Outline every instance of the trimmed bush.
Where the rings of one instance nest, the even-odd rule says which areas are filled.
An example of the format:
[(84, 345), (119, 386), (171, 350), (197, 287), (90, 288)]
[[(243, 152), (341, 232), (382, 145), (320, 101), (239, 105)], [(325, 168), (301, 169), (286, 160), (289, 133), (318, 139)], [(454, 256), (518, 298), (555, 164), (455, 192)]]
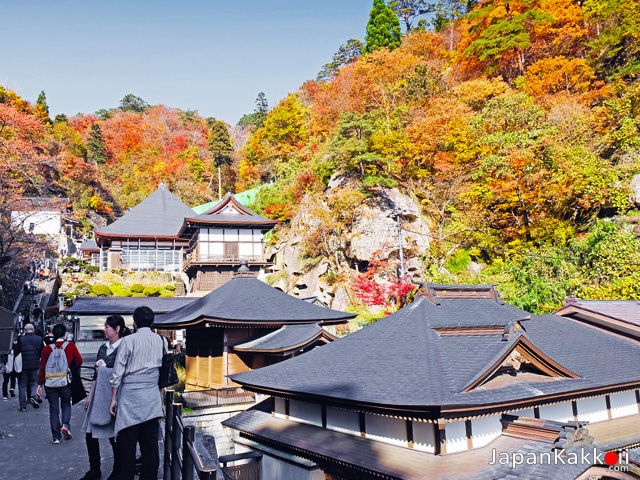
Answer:
[(174, 284), (168, 284), (164, 286), (164, 290), (166, 290), (172, 292), (176, 290), (176, 288)]
[(130, 288), (133, 293), (142, 293), (144, 290), (144, 285), (137, 283), (136, 283), (132, 285), (131, 286)]
[(94, 295), (99, 296), (112, 296), (113, 294), (109, 286), (101, 284), (96, 284), (95, 286), (94, 284), (91, 290)]
[(143, 289), (143, 295), (149, 297), (154, 296), (158, 296), (159, 292), (159, 288), (157, 287), (152, 286), (148, 286)]

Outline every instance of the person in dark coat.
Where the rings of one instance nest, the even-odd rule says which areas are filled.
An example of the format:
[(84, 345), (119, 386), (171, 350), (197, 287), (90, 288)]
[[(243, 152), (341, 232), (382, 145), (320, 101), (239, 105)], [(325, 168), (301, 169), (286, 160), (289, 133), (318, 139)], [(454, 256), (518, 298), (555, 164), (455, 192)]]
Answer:
[(19, 395), (20, 411), (26, 411), (28, 401), (35, 408), (39, 408), (39, 404), (43, 401), (38, 402), (36, 390), (40, 363), (40, 357), (43, 346), (43, 338), (35, 334), (35, 327), (31, 322), (24, 325), (24, 335), (20, 337), (16, 345), (15, 355), (22, 354), (22, 372), (20, 373), (18, 385)]

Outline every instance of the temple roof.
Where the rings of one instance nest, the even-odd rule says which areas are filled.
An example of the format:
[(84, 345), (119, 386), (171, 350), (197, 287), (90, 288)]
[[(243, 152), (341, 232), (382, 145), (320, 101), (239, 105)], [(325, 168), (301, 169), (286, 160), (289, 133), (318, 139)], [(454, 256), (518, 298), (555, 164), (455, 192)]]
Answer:
[(245, 343), (233, 346), (233, 350), (241, 352), (255, 352), (288, 354), (295, 351), (299, 351), (307, 347), (312, 345), (320, 339), (325, 338), (326, 342), (335, 340), (337, 338), (316, 324), (298, 324), (294, 325), (286, 325), (275, 331), (261, 337)]
[[(392, 408), (413, 412), (440, 410), (442, 415), (452, 418), (465, 413), (512, 405), (516, 407), (543, 401), (550, 403), (576, 397), (582, 391), (611, 388), (624, 384), (640, 384), (640, 371), (636, 366), (640, 348), (637, 342), (555, 315), (532, 316), (526, 312), (506, 304), (479, 287), (438, 290), (437, 285), (429, 294), (419, 296), (413, 303), (361, 330), (301, 356), (259, 369), (230, 376), (232, 380), (251, 390), (263, 392), (286, 392), (293, 397), (323, 398), (332, 402), (363, 405), (384, 409)], [(350, 365), (354, 367), (342, 369), (339, 376), (335, 376), (334, 365)]]
[(276, 289), (255, 278), (235, 278), (203, 297), (199, 298), (190, 304), (156, 318), (155, 325), (162, 328), (182, 328), (193, 325), (202, 324), (237, 325), (241, 324), (269, 326), (279, 326), (287, 324), (338, 324), (345, 323), (356, 315), (317, 306)]
[(196, 297), (78, 297), (72, 306), (62, 311), (61, 313), (84, 315), (108, 315), (112, 314), (127, 315), (132, 314), (136, 307), (147, 306), (153, 310), (156, 315), (177, 309), (196, 300)]
[(193, 215), (193, 210), (181, 201), (164, 186), (161, 182), (157, 190), (114, 222), (104, 228), (95, 231), (96, 240), (99, 244), (102, 237), (133, 237), (137, 238), (152, 237), (177, 237), (182, 227), (185, 218)]
[(640, 341), (640, 303), (636, 300), (583, 300), (570, 296), (566, 301), (562, 308), (556, 312), (557, 315), (590, 325), (620, 335)]
[(255, 225), (270, 228), (274, 226), (278, 223), (276, 220), (268, 219), (259, 215), (235, 199), (234, 195), (227, 193), (224, 199), (217, 203), (211, 208), (202, 214), (195, 216), (191, 213), (185, 220), (185, 225), (190, 226), (194, 224), (199, 225), (213, 224), (232, 225)]

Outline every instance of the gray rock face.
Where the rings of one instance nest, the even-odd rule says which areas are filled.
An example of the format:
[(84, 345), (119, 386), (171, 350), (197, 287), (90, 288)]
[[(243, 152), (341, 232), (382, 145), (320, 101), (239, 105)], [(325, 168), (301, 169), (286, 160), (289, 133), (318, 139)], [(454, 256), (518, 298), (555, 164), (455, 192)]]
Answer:
[[(387, 272), (382, 272), (382, 279), (395, 276), (398, 269), (399, 259), (398, 213), (400, 221), (405, 273), (410, 279), (419, 280), (424, 267), (418, 256), (429, 248), (430, 234), (429, 227), (421, 217), (418, 206), (407, 196), (394, 189), (380, 188), (359, 207), (359, 216), (349, 232), (343, 235), (345, 263), (339, 266), (334, 265), (335, 259), (305, 257), (303, 245), (305, 230), (317, 220), (310, 216), (311, 209), (303, 203), (299, 214), (293, 218), (288, 229), (280, 229), (278, 233), (279, 242), (271, 248), (275, 261), (272, 273), (266, 276), (266, 281), (273, 286), (302, 298), (314, 296), (331, 308), (343, 310), (353, 302), (353, 294), (351, 290), (351, 280), (373, 259), (388, 262)], [(340, 189), (351, 186), (350, 180), (342, 176), (332, 179), (326, 192), (327, 197), (340, 194)]]

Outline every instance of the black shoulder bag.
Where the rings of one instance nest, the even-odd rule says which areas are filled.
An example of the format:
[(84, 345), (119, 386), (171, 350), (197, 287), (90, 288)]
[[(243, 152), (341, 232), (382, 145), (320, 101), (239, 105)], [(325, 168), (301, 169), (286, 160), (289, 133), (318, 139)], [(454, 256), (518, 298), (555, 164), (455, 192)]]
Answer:
[(158, 384), (161, 389), (175, 384), (179, 381), (174, 362), (174, 355), (168, 351), (168, 348), (165, 337), (162, 337), (163, 341), (163, 349), (162, 364), (159, 370), (159, 377)]

